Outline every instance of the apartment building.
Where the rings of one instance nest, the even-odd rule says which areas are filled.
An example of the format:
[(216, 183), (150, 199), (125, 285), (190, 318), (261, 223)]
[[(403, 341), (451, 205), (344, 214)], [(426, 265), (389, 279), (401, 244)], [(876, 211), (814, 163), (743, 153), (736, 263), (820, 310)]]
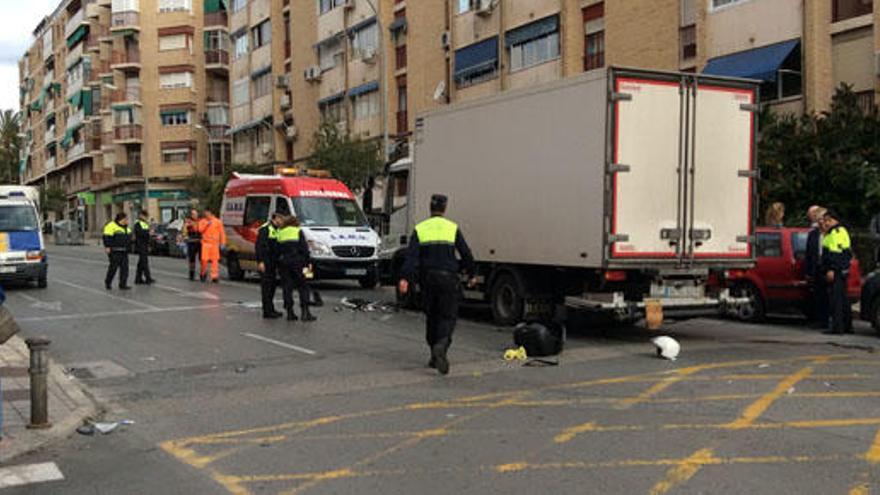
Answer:
[(81, 219), (89, 232), (95, 232), (118, 211), (133, 212), (145, 207), (156, 221), (170, 221), (184, 212), (189, 204), (188, 179), (196, 174), (220, 174), (231, 157), (228, 110), (229, 57), (226, 0), (66, 0), (34, 30), (35, 41), (21, 61), (22, 108), (26, 141), (22, 165), (25, 184), (62, 187), (69, 201), (67, 217)]

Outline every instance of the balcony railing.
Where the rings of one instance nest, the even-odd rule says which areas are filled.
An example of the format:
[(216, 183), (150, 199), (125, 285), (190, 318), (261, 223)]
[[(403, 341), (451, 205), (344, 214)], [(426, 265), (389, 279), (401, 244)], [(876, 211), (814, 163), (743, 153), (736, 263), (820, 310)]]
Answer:
[(213, 27), (218, 26), (226, 27), (228, 23), (228, 14), (224, 11), (220, 11), (212, 13), (205, 13), (204, 24), (205, 28)]
[(109, 36), (109, 29), (107, 26), (94, 23), (90, 27), (90, 31), (86, 41), (86, 49), (91, 50), (96, 49), (100, 47), (100, 40)]
[(142, 140), (143, 129), (141, 124), (127, 124), (123, 125), (117, 125), (114, 130), (114, 140)]
[(81, 157), (85, 154), (86, 150), (86, 145), (85, 141), (80, 141), (69, 148), (66, 152), (66, 157), (68, 162), (75, 160)]
[(229, 53), (227, 50), (217, 49), (208, 49), (205, 53), (205, 60), (206, 65), (219, 65), (228, 66), (229, 62)]
[(111, 65), (134, 64), (140, 64), (140, 54), (138, 50), (131, 49), (127, 50), (119, 50), (112, 52), (111, 59)]
[(223, 88), (216, 88), (218, 89), (211, 88), (206, 95), (206, 101), (209, 103), (220, 104), (224, 104), (228, 105), (230, 101), (228, 92)]
[(109, 171), (101, 171), (97, 172), (91, 172), (91, 182), (92, 186), (98, 186), (110, 183), (113, 179), (113, 174)]
[(112, 28), (136, 27), (140, 25), (139, 18), (139, 12), (135, 11), (127, 11), (123, 12), (116, 12), (112, 14), (111, 23)]
[(53, 126), (51, 127), (45, 131), (44, 136), (44, 144), (49, 144), (47, 143), (53, 142), (57, 140), (56, 135), (56, 128)]
[(208, 135), (211, 140), (219, 140), (228, 139), (231, 138), (225, 134), (229, 131), (230, 127), (229, 125), (208, 125), (207, 128)]
[(115, 91), (113, 93), (112, 99), (114, 103), (127, 102), (136, 102), (140, 101), (140, 87), (127, 87), (129, 88), (118, 89)]
[(873, 12), (873, 0), (832, 0), (832, 22), (838, 22), (855, 17), (869, 14)]
[(85, 116), (84, 109), (79, 109), (78, 111), (70, 115), (67, 120), (67, 125), (68, 129), (79, 125), (83, 123)]
[(131, 162), (133, 163), (116, 164), (115, 166), (114, 173), (115, 177), (120, 178), (141, 177), (143, 173), (142, 168), (142, 163), (138, 162)]

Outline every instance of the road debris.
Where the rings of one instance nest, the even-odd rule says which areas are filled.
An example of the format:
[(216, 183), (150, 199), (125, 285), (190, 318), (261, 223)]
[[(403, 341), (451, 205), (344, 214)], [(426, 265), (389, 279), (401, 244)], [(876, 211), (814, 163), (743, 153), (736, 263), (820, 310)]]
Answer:
[(512, 361), (517, 360), (524, 361), (528, 358), (527, 353), (525, 347), (521, 346), (517, 348), (511, 348), (504, 351), (503, 358), (506, 361)]
[(667, 336), (661, 336), (651, 339), (652, 344), (656, 347), (657, 356), (673, 361), (675, 361), (680, 353), (680, 345), (674, 338)]
[(341, 298), (340, 305), (334, 308), (335, 313), (346, 309), (359, 312), (370, 312), (393, 313), (398, 311), (397, 304), (380, 301), (372, 301), (360, 298), (346, 298)]

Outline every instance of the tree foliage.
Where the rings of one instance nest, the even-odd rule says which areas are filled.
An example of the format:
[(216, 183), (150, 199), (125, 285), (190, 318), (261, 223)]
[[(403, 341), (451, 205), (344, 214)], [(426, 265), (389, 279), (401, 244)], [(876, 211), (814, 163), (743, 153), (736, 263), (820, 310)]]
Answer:
[(20, 120), (20, 115), (12, 110), (3, 110), (0, 114), (0, 183), (18, 183), (19, 179), (19, 156), (21, 145), (21, 140), (19, 136)]
[(67, 195), (64, 189), (58, 186), (50, 186), (47, 188), (41, 188), (40, 191), (41, 195), (40, 202), (42, 208), (47, 212), (53, 212), (58, 215), (62, 215), (67, 204)]
[(326, 170), (354, 191), (360, 191), (364, 189), (369, 179), (381, 170), (382, 162), (379, 143), (375, 141), (367, 141), (352, 137), (347, 133), (342, 133), (334, 123), (324, 122), (313, 137), (313, 153), (308, 163), (310, 168)]
[(876, 110), (865, 112), (859, 105), (857, 96), (850, 87), (843, 85), (835, 91), (829, 111), (818, 114), (798, 116), (788, 115), (776, 115), (768, 111), (762, 112), (758, 161), (763, 175), (760, 184), (760, 203), (765, 206), (777, 201), (784, 202), (788, 213), (786, 223), (803, 224), (806, 209), (813, 204), (818, 204), (837, 210), (852, 227), (866, 227), (872, 216), (880, 210), (880, 116)]
[(225, 187), (233, 173), (265, 173), (264, 167), (253, 165), (249, 165), (233, 164), (227, 168), (222, 177), (218, 178), (214, 178), (201, 174), (195, 174), (188, 179), (186, 186), (191, 198), (198, 201), (199, 205), (203, 208), (208, 208), (215, 212), (219, 212), (222, 202)]

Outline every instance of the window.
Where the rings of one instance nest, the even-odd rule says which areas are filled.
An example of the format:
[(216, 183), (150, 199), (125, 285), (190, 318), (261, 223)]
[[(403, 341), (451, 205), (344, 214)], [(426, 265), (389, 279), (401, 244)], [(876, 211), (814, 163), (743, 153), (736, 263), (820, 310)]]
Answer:
[(235, 50), (234, 53), (234, 58), (239, 59), (247, 55), (249, 51), (248, 40), (248, 36), (246, 32), (240, 32), (242, 33), (233, 34), (232, 36)]
[(188, 88), (192, 86), (192, 72), (174, 72), (172, 73), (160, 74), (160, 89)]
[(605, 66), (604, 55), (605, 48), (604, 41), (604, 3), (599, 3), (589, 6), (583, 10), (585, 37), (584, 70), (586, 71), (600, 68)]
[(0, 209), (0, 231), (8, 232), (13, 231), (22, 231), (35, 230), (39, 227), (34, 206), (2, 206)]
[(244, 9), (247, 5), (247, 0), (232, 0), (232, 11), (234, 12), (238, 12)]
[[(111, 11), (114, 13), (120, 12), (139, 11), (139, 0), (112, 0), (111, 7)], [(51, 33), (51, 31), (47, 32)]]
[(458, 87), (462, 88), (481, 83), (496, 77), (498, 68), (498, 37), (493, 37), (460, 49), (455, 52), (455, 80)]
[(364, 56), (364, 54), (370, 52), (375, 54), (378, 46), (378, 24), (374, 22), (355, 31), (352, 40), (352, 49), (353, 57), (360, 58)]
[(756, 245), (758, 257), (782, 257), (782, 240), (781, 233), (761, 233), (759, 232), (757, 236), (757, 241)]
[(166, 51), (186, 49), (190, 47), (189, 35), (185, 34), (179, 34), (175, 35), (159, 36), (159, 51)]
[(313, 198), (298, 197), (293, 199), (293, 204), (296, 214), (303, 226), (334, 227), (338, 226), (347, 227), (359, 227), (367, 225), (367, 221), (360, 209), (354, 201), (349, 199)]
[(252, 30), (253, 46), (255, 50), (270, 43), (271, 41), (271, 23), (268, 19), (255, 26)]
[(791, 237), (791, 241), (793, 253), (796, 259), (802, 259), (806, 256), (808, 233), (806, 232), (792, 232)]
[(510, 63), (510, 71), (513, 72), (537, 65), (547, 61), (556, 59), (560, 56), (558, 21), (558, 16), (551, 16), (507, 32), (505, 38), (509, 49)]
[(214, 126), (229, 125), (229, 116), (228, 107), (224, 106), (212, 106), (207, 108), (206, 116), (207, 116), (208, 125)]
[(190, 125), (190, 112), (187, 110), (175, 110), (173, 111), (163, 111), (160, 115), (163, 126), (167, 126)]
[(681, 43), (680, 60), (683, 61), (691, 60), (696, 57), (697, 51), (696, 30), (696, 26), (692, 25), (680, 28), (680, 45)]
[(223, 31), (217, 30), (213, 31), (205, 31), (205, 51), (215, 51), (217, 50), (228, 51), (229, 45), (229, 39), (227, 34)]
[(323, 122), (337, 123), (344, 120), (344, 109), (343, 105), (344, 101), (341, 97), (336, 99), (319, 104), (319, 108)]
[(848, 19), (872, 13), (873, 9), (873, 0), (832, 0), (832, 22), (839, 22)]
[(271, 203), (271, 197), (248, 197), (246, 201), (244, 217), (244, 225), (262, 224), (268, 220)]
[(713, 10), (717, 9), (738, 3), (745, 1), (746, 0), (711, 0), (711, 5)]
[(480, 0), (457, 0), (457, 13), (460, 14), (465, 13), (469, 11), (474, 10), (479, 7)]
[(317, 46), (319, 64), (322, 71), (326, 71), (342, 64), (344, 54), (343, 53), (343, 45), (339, 38), (333, 37), (321, 43)]
[(243, 78), (233, 83), (232, 94), (232, 105), (237, 106), (245, 104), (249, 102), (249, 82), (247, 78)]
[(123, 108), (115, 108), (113, 111), (113, 122), (115, 126), (131, 125), (136, 123), (135, 108), (130, 106)]
[(373, 91), (353, 97), (353, 116), (354, 120), (361, 120), (376, 117), (379, 113), (379, 91)]
[(345, 0), (318, 0), (319, 10), (320, 14), (324, 14), (335, 8), (343, 5)]
[(192, 11), (192, 0), (159, 0), (159, 12), (169, 12)]
[(162, 150), (163, 163), (167, 164), (172, 163), (190, 162), (191, 150), (186, 148), (173, 149), (166, 149)]
[(275, 213), (283, 215), (290, 215), (291, 213), (289, 202), (289, 199), (285, 197), (277, 197), (275, 204)]
[(253, 98), (255, 99), (263, 97), (271, 94), (271, 80), (272, 76), (271, 72), (266, 72), (253, 79)]

